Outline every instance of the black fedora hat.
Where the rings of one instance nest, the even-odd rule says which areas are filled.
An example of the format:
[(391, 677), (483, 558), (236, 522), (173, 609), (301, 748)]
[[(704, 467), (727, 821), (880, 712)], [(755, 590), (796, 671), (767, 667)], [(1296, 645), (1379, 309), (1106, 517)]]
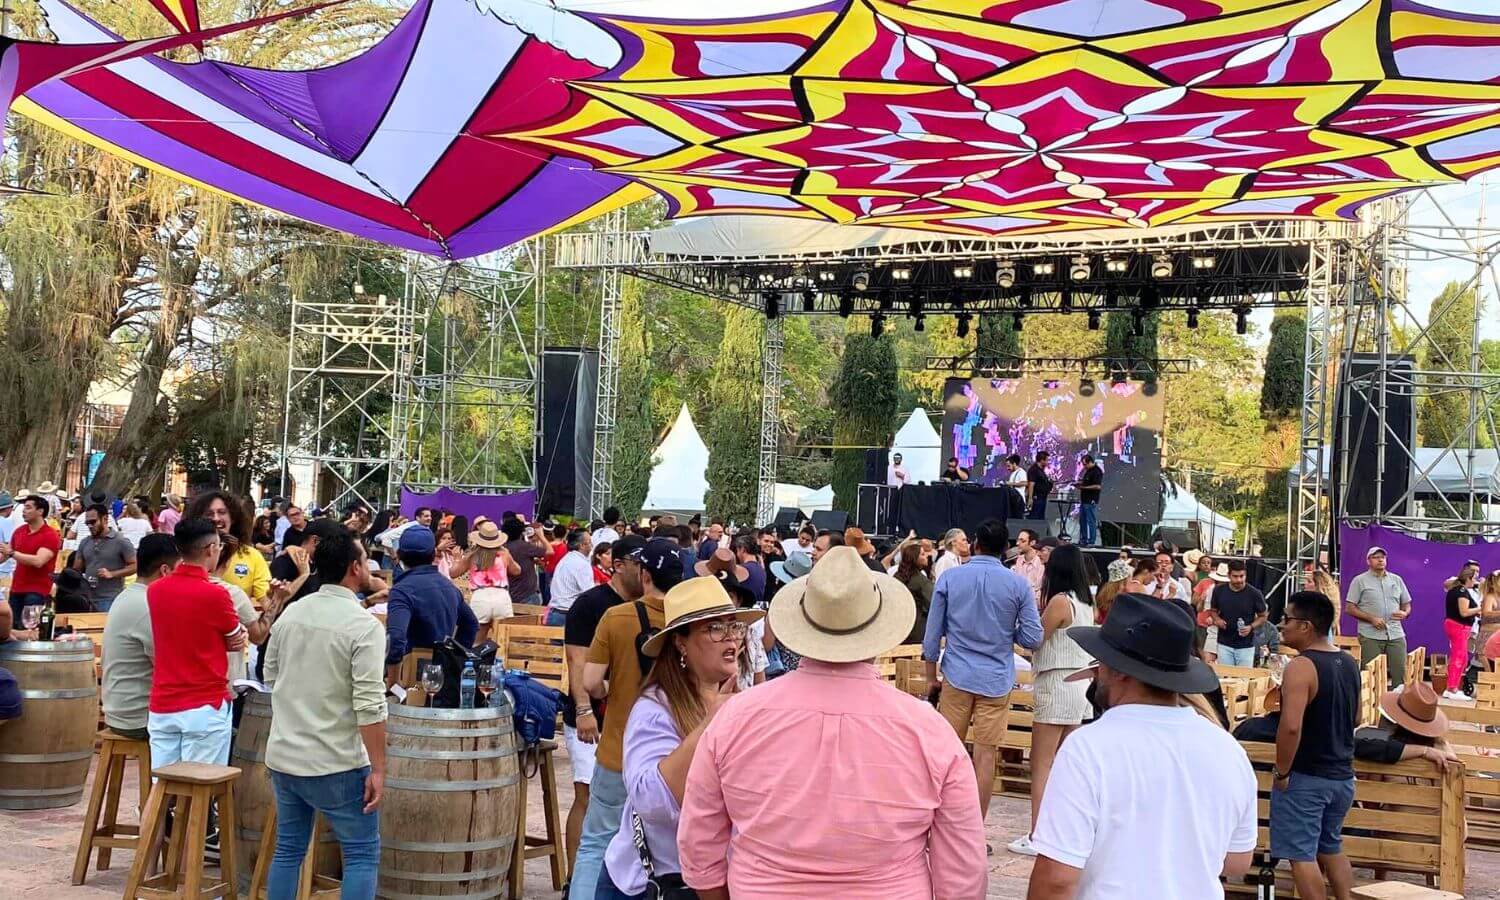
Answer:
[(1218, 677), (1214, 670), (1194, 655), (1194, 620), (1181, 605), (1130, 592), (1117, 596), (1103, 627), (1072, 627), (1066, 632), (1078, 645), (1102, 664), (1151, 686), (1177, 693), (1208, 693), (1219, 687)]

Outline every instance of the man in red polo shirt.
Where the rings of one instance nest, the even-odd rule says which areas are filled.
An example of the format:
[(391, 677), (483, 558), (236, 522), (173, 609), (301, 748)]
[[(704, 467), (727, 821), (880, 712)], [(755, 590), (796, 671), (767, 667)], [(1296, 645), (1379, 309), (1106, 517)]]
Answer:
[(50, 505), (40, 495), (29, 495), (22, 502), (23, 524), (14, 530), (9, 544), (0, 543), (0, 562), (14, 558), (16, 565), (11, 586), (10, 602), (14, 622), (18, 628), (22, 620), (22, 611), (25, 606), (45, 604), (52, 591), (52, 579), (61, 545), (61, 535), (44, 521)]
[(173, 530), (182, 560), (171, 573), (153, 582), (146, 590), (155, 652), (153, 677), (148, 709), (148, 729), (154, 768), (180, 761), (227, 764), (231, 739), (231, 699), (228, 689), (228, 652), (242, 650), (247, 638), (227, 589), (211, 581), (222, 547), (217, 528), (209, 519), (182, 519)]

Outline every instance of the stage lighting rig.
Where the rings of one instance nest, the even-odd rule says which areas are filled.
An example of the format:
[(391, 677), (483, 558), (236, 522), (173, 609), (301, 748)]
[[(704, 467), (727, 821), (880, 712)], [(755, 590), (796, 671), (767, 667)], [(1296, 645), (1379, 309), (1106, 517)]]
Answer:
[(838, 315), (842, 318), (847, 318), (852, 315), (854, 308), (854, 299), (849, 293), (842, 293), (839, 298), (838, 311)]
[(1088, 279), (1091, 274), (1091, 269), (1090, 262), (1087, 256), (1080, 255), (1072, 258), (1069, 271), (1069, 277), (1074, 281), (1082, 281)]
[(967, 313), (961, 313), (956, 316), (956, 334), (959, 339), (965, 338), (969, 335), (970, 331), (971, 314)]
[(737, 275), (729, 278), (726, 285), (727, 290), (730, 295), (738, 296), (744, 292), (744, 281), (743, 277)]
[(758, 277), (760, 284), (763, 286), (768, 286), (774, 283), (775, 279), (775, 275), (770, 272), (761, 272)]
[(1002, 289), (1009, 289), (1013, 287), (1015, 282), (1016, 272), (1014, 265), (1009, 264), (1005, 264), (997, 267), (995, 277), (996, 284)]
[(1162, 253), (1154, 256), (1152, 262), (1150, 272), (1152, 278), (1160, 280), (1170, 278), (1174, 271), (1172, 258), (1170, 254)]
[(890, 273), (892, 281), (901, 282), (909, 282), (912, 275), (911, 269), (906, 267), (896, 267), (891, 269)]
[(1107, 257), (1105, 261), (1105, 269), (1109, 274), (1116, 275), (1121, 275), (1127, 272), (1129, 267), (1128, 259), (1121, 257)]
[(972, 278), (974, 274), (974, 270), (971, 264), (958, 264), (953, 269), (953, 278), (961, 280), (967, 280)]
[(710, 282), (710, 277), (705, 271), (696, 271), (693, 276), (693, 282), (697, 285), (701, 286), (706, 285)]
[(1247, 307), (1241, 306), (1234, 309), (1235, 319), (1235, 329), (1237, 335), (1245, 335), (1248, 331), (1248, 317), (1249, 311)]
[(818, 281), (827, 284), (834, 282), (838, 276), (833, 270), (823, 269), (818, 272)]
[(865, 270), (859, 270), (854, 273), (851, 279), (851, 286), (855, 291), (863, 293), (868, 289), (870, 281), (870, 273)]
[(871, 337), (875, 338), (879, 338), (882, 334), (884, 327), (884, 315), (877, 314), (871, 317), (870, 330)]
[(1216, 265), (1216, 258), (1212, 256), (1202, 255), (1194, 255), (1191, 259), (1191, 266), (1196, 271), (1206, 271), (1214, 269)]
[(1043, 260), (1032, 264), (1032, 270), (1034, 275), (1040, 277), (1046, 277), (1054, 275), (1056, 270), (1055, 264), (1050, 261)]

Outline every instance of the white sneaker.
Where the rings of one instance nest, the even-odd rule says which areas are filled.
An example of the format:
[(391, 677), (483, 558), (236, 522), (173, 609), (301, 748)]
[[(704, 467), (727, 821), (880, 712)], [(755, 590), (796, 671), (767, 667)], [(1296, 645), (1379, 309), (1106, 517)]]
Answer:
[(1445, 691), (1442, 696), (1445, 699), (1459, 701), (1464, 701), (1468, 700), (1467, 695), (1457, 691)]
[(1024, 835), (1007, 844), (1007, 848), (1010, 852), (1025, 856), (1034, 857), (1039, 854), (1032, 844), (1029, 835)]

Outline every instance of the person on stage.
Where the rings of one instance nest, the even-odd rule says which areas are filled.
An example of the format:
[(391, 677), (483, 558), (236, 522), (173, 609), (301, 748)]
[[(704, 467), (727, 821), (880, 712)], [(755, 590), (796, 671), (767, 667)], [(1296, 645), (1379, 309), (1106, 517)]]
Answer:
[(1045, 470), (1051, 454), (1044, 450), (1037, 453), (1033, 465), (1027, 469), (1027, 478), (1030, 488), (1031, 507), (1027, 518), (1034, 520), (1046, 519), (1046, 504), (1054, 484)]
[(1005, 483), (1010, 489), (1008, 518), (1025, 518), (1029, 505), (1029, 494), (1031, 486), (1019, 455), (1013, 454), (1005, 459), (1006, 476)]
[(957, 457), (950, 457), (946, 467), (941, 476), (942, 481), (952, 483), (963, 483), (968, 481), (970, 476), (969, 470), (961, 467)]
[(1099, 542), (1098, 515), (1098, 505), (1102, 492), (1103, 473), (1092, 455), (1084, 455), (1083, 460), (1084, 469), (1079, 486), (1079, 516), (1081, 532), (1081, 546), (1096, 546)]
[(892, 458), (891, 465), (888, 472), (888, 486), (896, 488), (904, 487), (909, 481), (909, 473), (903, 464), (903, 456), (899, 453), (895, 453)]

